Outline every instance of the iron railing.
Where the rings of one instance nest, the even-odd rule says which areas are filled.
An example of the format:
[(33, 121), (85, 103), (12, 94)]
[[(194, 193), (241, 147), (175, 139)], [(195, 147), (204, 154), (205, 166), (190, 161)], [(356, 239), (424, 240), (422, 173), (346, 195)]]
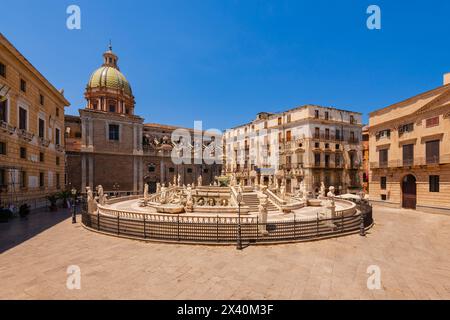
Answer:
[[(82, 205), (82, 223), (89, 229), (112, 235), (137, 239), (184, 243), (227, 244), (236, 244), (238, 233), (238, 217), (203, 217), (179, 215), (149, 214), (131, 213), (115, 210), (102, 210), (98, 213), (91, 214), (86, 212), (86, 206)], [(332, 237), (336, 237), (359, 232), (362, 236), (373, 224), (372, 215), (372, 206), (361, 203), (357, 205), (358, 210), (356, 214), (349, 216), (341, 215), (333, 218), (323, 219), (318, 216), (312, 219), (302, 220), (295, 219), (280, 221), (272, 221), (262, 224), (257, 217), (241, 217), (241, 225), (242, 242), (256, 244), (303, 241)], [(263, 236), (260, 232), (260, 228), (267, 230), (267, 234)]]

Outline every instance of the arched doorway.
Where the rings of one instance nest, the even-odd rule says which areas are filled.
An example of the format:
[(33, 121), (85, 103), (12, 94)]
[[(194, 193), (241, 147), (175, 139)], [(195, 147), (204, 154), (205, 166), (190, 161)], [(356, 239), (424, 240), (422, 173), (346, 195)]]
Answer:
[(413, 175), (409, 174), (402, 179), (402, 208), (416, 209), (416, 179)]

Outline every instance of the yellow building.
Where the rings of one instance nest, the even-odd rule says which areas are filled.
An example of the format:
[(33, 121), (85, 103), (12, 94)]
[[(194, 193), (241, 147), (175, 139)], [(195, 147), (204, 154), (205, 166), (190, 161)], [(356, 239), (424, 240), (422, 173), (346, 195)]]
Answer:
[(64, 107), (70, 104), (62, 95), (0, 32), (0, 206), (18, 205), (22, 203), (28, 203), (33, 208), (40, 207), (46, 204), (44, 200), (46, 195), (53, 193), (64, 187), (65, 158), (64, 145)]
[(370, 199), (374, 202), (378, 202), (392, 206), (417, 209), (430, 212), (450, 213), (450, 73), (444, 76), (444, 85), (437, 88), (379, 110), (370, 113), (369, 128), (370, 186)]

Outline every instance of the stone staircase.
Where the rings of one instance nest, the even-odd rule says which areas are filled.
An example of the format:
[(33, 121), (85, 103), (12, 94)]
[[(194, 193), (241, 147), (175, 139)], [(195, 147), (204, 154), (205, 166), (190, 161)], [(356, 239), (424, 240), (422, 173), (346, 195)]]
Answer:
[[(258, 198), (257, 193), (252, 192), (254, 193), (243, 193), (243, 201), (246, 206), (250, 207), (250, 212), (258, 212), (259, 199)], [(278, 207), (275, 206), (269, 198), (268, 200), (268, 211), (279, 211)]]

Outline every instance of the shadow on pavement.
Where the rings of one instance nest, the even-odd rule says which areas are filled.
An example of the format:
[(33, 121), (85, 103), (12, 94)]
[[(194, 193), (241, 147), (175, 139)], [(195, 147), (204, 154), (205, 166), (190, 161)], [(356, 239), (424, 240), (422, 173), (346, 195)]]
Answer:
[(0, 254), (22, 243), (44, 231), (52, 227), (71, 216), (70, 209), (60, 209), (56, 212), (50, 212), (43, 209), (40, 211), (31, 212), (26, 218), (14, 218), (6, 223), (0, 223)]

